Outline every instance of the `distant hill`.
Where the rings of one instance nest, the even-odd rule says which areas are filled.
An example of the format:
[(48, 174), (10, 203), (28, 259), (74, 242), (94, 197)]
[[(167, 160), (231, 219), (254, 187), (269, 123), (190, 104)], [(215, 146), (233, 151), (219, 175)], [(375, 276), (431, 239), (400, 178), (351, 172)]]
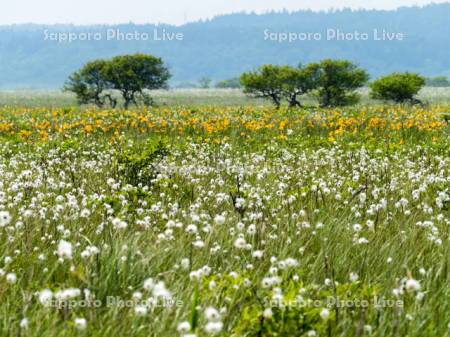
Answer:
[[(220, 16), (210, 20), (187, 24), (179, 27), (166, 25), (141, 25), (127, 24), (115, 26), (30, 25), (0, 26), (0, 88), (54, 88), (61, 87), (68, 75), (87, 61), (127, 53), (144, 52), (163, 57), (169, 65), (173, 75), (172, 84), (199, 80), (203, 75), (218, 80), (231, 78), (265, 63), (284, 63), (294, 65), (327, 58), (344, 58), (352, 60), (369, 70), (373, 77), (390, 72), (408, 70), (422, 73), (427, 76), (450, 75), (450, 3), (429, 5), (425, 7), (406, 7), (393, 11), (365, 10), (358, 11), (344, 10), (325, 12), (300, 11), (292, 13), (285, 12), (260, 15), (252, 14), (235, 14)], [(353, 41), (343, 41), (326, 35), (333, 32), (360, 33), (358, 42), (356, 33), (348, 35)], [(79, 40), (71, 42), (60, 42), (53, 40), (62, 38), (71, 32)], [(296, 34), (297, 41), (280, 41), (284, 33)], [(132, 40), (119, 41), (126, 36), (112, 34), (116, 31), (133, 34)], [(141, 40), (136, 40), (134, 35), (135, 30)], [(403, 40), (398, 39), (399, 34), (403, 34)], [(157, 33), (156, 40), (154, 34), (155, 28)]]

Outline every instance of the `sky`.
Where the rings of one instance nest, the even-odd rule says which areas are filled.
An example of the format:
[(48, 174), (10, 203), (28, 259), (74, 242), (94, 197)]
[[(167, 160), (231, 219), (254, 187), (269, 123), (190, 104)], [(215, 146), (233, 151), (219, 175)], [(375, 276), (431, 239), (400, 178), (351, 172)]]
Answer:
[[(120, 23), (166, 23), (178, 25), (185, 23), (213, 17), (217, 15), (244, 11), (262, 13), (266, 11), (287, 9), (291, 11), (302, 9), (323, 10), (327, 9), (348, 7), (357, 9), (362, 8), (393, 9), (401, 6), (424, 5), (433, 2), (428, 0), (333, 0), (16, 0), (15, 0), (5, 0), (0, 11), (0, 25), (20, 23), (42, 23), (46, 24), (59, 23), (87, 24)], [(434, 3), (448, 2), (450, 0), (433, 0)]]

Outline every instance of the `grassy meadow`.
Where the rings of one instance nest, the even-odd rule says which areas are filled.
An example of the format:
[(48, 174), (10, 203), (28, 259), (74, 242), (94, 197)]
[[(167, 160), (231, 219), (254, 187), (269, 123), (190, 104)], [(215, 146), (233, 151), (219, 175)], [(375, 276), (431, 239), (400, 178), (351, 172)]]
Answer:
[(208, 336), (259, 337), (343, 336), (399, 337), (450, 336), (450, 187), (449, 105), (444, 96), (434, 94), (433, 104), (423, 108), (375, 104), (341, 109), (276, 109), (248, 99), (237, 91), (209, 91), (205, 93), (182, 91), (172, 95), (157, 93), (156, 99), (161, 105), (156, 109), (108, 110), (71, 108), (75, 103), (70, 95), (43, 92), (35, 95), (0, 93), (0, 335), (5, 336), (65, 336), (204, 337)]
[[(181, 106), (221, 106), (225, 107), (230, 106), (269, 106), (272, 104), (266, 100), (250, 98), (244, 94), (240, 89), (174, 89), (170, 90), (159, 90), (151, 91), (157, 105), (166, 107)], [(74, 94), (57, 90), (40, 90), (25, 89), (21, 90), (0, 91), (0, 106), (15, 107), (34, 107), (57, 108), (71, 106), (75, 106), (77, 102)], [(446, 87), (439, 88), (433, 87), (424, 87), (418, 96), (424, 102), (430, 104), (450, 104), (450, 88)], [(359, 90), (362, 97), (362, 105), (380, 105), (381, 103), (369, 98), (369, 88), (364, 88)], [(304, 102), (305, 105), (315, 105), (315, 99), (307, 96)]]

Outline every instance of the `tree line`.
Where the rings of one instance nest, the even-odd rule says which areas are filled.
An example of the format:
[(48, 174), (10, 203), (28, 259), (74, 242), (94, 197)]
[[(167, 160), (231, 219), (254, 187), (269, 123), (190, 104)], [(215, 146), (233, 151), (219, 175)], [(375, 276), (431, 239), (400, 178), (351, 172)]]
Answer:
[[(356, 104), (361, 97), (356, 90), (368, 84), (369, 79), (369, 73), (348, 60), (325, 59), (319, 62), (295, 67), (284, 65), (278, 65), (266, 64), (254, 71), (243, 73), (239, 80), (244, 92), (252, 97), (268, 99), (278, 108), (286, 101), (289, 107), (302, 107), (302, 100), (305, 95), (311, 95), (317, 98), (320, 107), (335, 107)], [(65, 85), (64, 89), (75, 93), (79, 104), (93, 104), (99, 107), (108, 105), (114, 108), (118, 104), (116, 92), (121, 94), (125, 110), (133, 104), (137, 106), (141, 104), (148, 106), (153, 105), (153, 101), (149, 93), (150, 90), (167, 88), (171, 74), (161, 58), (143, 54), (136, 54), (115, 57), (109, 60), (96, 60), (88, 63), (78, 71), (70, 76)], [(413, 104), (421, 103), (415, 96), (425, 84), (426, 79), (418, 74), (412, 73), (392, 73), (369, 84), (371, 90), (370, 94), (371, 98), (400, 103), (407, 102)], [(209, 85), (204, 79), (205, 86)]]
[[(0, 86), (6, 89), (17, 88), (59, 88), (70, 72), (78, 68), (80, 63), (99, 58), (128, 54), (138, 51), (159, 56), (169, 63), (174, 76), (170, 81), (175, 85), (189, 82), (196, 83), (200, 77), (207, 76), (217, 81), (239, 76), (243, 72), (265, 63), (275, 63), (296, 65), (300, 54), (304, 64), (327, 58), (348, 59), (358, 62), (376, 78), (390, 72), (408, 70), (425, 74), (429, 77), (441, 75), (450, 76), (450, 42), (450, 36), (448, 28), (450, 13), (450, 3), (416, 7), (405, 7), (392, 11), (362, 10), (339, 10), (315, 12), (303, 11), (283, 13), (249, 14), (240, 13), (217, 17), (211, 20), (179, 26), (164, 26), (167, 31), (184, 33), (186, 40), (169, 43), (157, 41), (130, 41), (126, 43), (110, 41), (77, 41), (69, 44), (55, 43), (43, 40), (43, 31), (84, 33), (105, 31), (109, 29), (119, 29), (123, 32), (151, 32), (163, 26), (126, 24), (110, 26), (36, 25), (20, 25), (0, 27), (0, 74)], [(372, 32), (373, 28), (382, 27), (391, 32), (403, 32), (407, 38), (399, 44), (388, 41), (329, 41), (325, 38), (320, 41), (306, 41), (299, 43), (279, 43), (264, 39), (264, 30), (270, 28), (271, 32), (325, 32), (326, 27), (342, 28), (349, 32)], [(204, 53), (199, 58), (199, 51), (209, 51)]]
[[(300, 99), (307, 94), (311, 94), (316, 97), (321, 107), (332, 107), (356, 104), (361, 97), (356, 91), (367, 84), (369, 80), (369, 75), (366, 70), (360, 68), (352, 62), (345, 60), (326, 59), (320, 62), (297, 67), (273, 65), (263, 65), (258, 70), (242, 74), (241, 81), (245, 93), (255, 97), (269, 99), (277, 108), (281, 106), (283, 100), (287, 101), (289, 107), (298, 107), (302, 106)], [(371, 91), (370, 96), (375, 99), (403, 103), (408, 102), (414, 104), (421, 103), (415, 96), (425, 84), (425, 78), (416, 73), (392, 73), (369, 84)]]

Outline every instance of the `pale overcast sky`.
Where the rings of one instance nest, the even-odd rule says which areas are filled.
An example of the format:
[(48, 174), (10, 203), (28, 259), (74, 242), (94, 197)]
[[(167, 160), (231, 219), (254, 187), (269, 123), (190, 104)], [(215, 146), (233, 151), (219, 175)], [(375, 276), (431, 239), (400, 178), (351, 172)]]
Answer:
[[(162, 23), (181, 24), (187, 21), (193, 21), (203, 18), (210, 18), (219, 14), (243, 11), (250, 11), (263, 12), (269, 10), (280, 10), (285, 8), (289, 10), (308, 9), (318, 10), (341, 7), (391, 9), (401, 6), (422, 5), (430, 3), (433, 1), (421, 0), (337, 0), (17, 0), (16, 0), (3, 0), (0, 12), (0, 24), (27, 23), (70, 23), (81, 24), (104, 23), (126, 23), (131, 21), (137, 23)], [(448, 0), (435, 0), (434, 3), (448, 2)]]

